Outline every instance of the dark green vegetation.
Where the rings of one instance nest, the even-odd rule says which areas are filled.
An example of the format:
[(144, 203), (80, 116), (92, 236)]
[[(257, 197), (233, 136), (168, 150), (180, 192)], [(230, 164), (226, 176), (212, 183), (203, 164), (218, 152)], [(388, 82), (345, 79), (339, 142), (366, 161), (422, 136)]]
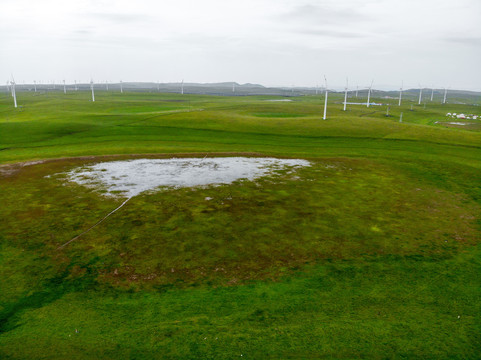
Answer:
[[(481, 136), (480, 132), (447, 128), (435, 122), (445, 120), (445, 112), (477, 113), (480, 106), (427, 104), (425, 108), (407, 101), (401, 109), (391, 105), (390, 117), (385, 117), (386, 107), (349, 106), (347, 113), (342, 112), (341, 95), (333, 95), (326, 122), (321, 120), (322, 99), (313, 97), (292, 98), (293, 102), (267, 102), (268, 97), (217, 97), (137, 93), (119, 94), (97, 92), (95, 104), (88, 101), (89, 93), (51, 94), (18, 94), (20, 109), (14, 110), (6, 94), (0, 100), (0, 161), (6, 165), (0, 168), (0, 359), (63, 359), (242, 358), (478, 358), (481, 345)], [(116, 154), (194, 153), (201, 157), (222, 152), (308, 158), (313, 166), (260, 179), (205, 189), (181, 189), (136, 196), (104, 223), (59, 251), (58, 247), (99, 220), (122, 202), (65, 181), (58, 174), (81, 164), (99, 161), (85, 156)], [(21, 166), (8, 163), (73, 156), (85, 157)], [(402, 110), (404, 123), (398, 122)]]

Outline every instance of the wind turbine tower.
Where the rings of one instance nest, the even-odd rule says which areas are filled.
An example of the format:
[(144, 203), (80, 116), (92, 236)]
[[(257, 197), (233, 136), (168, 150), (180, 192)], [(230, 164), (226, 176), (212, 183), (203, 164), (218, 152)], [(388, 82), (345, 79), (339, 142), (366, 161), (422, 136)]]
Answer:
[(327, 111), (328, 95), (327, 80), (325, 76), (324, 75), (325, 81), (325, 100), (324, 109), (323, 120), (326, 120)]
[(17, 108), (17, 104), (15, 88), (15, 82), (12, 77), (11, 85), (12, 87), (12, 95), (14, 99), (14, 107)]
[(123, 93), (123, 84), (121, 79), (120, 82), (120, 92)]
[(64, 94), (66, 94), (66, 87), (65, 80), (63, 80), (63, 82)]
[(403, 83), (402, 81), (402, 85), (400, 89), (399, 100), (399, 106), (401, 106), (402, 100), (403, 87)]
[(343, 111), (346, 111), (347, 102), (348, 88), (348, 78), (346, 78), (345, 96), (344, 99), (344, 106)]
[(233, 82), (232, 88), (232, 92), (235, 93), (235, 82)]
[(430, 101), (432, 102), (433, 101), (434, 89), (433, 87), (432, 89)]
[(184, 81), (182, 78), (181, 87), (181, 93), (183, 96), (184, 92)]
[(371, 92), (373, 83), (373, 79), (372, 81), (368, 91), (367, 106), (369, 109), (370, 105), (370, 100)]
[(36, 83), (35, 79), (34, 82), (34, 92), (37, 92)]
[(355, 95), (357, 99), (358, 97), (358, 86), (356, 86), (356, 94)]
[(160, 81), (157, 81), (157, 89), (159, 93), (160, 91)]
[(447, 103), (446, 102), (447, 92), (447, 88), (446, 87), (444, 93), (443, 104)]
[(420, 89), (419, 98), (418, 105), (420, 105), (422, 100), (422, 88), (420, 84)]
[(92, 102), (95, 102), (94, 88), (94, 84), (92, 78), (90, 84), (91, 88), (92, 98)]

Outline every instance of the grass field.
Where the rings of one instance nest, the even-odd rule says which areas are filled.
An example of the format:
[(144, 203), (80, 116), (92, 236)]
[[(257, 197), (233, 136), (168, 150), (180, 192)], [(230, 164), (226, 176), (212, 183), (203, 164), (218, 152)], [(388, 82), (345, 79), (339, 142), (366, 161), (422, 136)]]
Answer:
[[(94, 104), (88, 92), (18, 93), (20, 108), (14, 109), (7, 93), (0, 96), (0, 359), (154, 359), (369, 358), (478, 359), (481, 347), (481, 123), (463, 129), (445, 126), (447, 112), (480, 114), (481, 99), (463, 105), (463, 98), (444, 105), (428, 102), (423, 106), (408, 98), (400, 108), (396, 100), (372, 99), (377, 102), (392, 101), (388, 118), (385, 106), (350, 106), (342, 112), (342, 94), (331, 94), (327, 121), (322, 121), (323, 97), (293, 97), (291, 102), (271, 102), (268, 96), (223, 97), (148, 93), (97, 92)], [(65, 180), (64, 172), (81, 165), (116, 159), (183, 156), (228, 156), (237, 155), (308, 159), (310, 167), (216, 187), (170, 190), (136, 196), (103, 223), (62, 249), (57, 249), (120, 205), (123, 199), (106, 197), (96, 191)]]

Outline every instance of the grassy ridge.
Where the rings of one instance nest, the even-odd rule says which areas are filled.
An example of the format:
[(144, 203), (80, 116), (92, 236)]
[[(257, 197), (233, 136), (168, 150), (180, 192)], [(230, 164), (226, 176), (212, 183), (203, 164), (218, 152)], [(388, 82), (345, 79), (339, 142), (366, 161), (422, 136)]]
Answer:
[[(349, 146), (361, 148), (376, 147), (372, 139), (410, 140), (414, 142), (472, 146), (479, 148), (481, 135), (475, 132), (453, 131), (440, 127), (399, 124), (396, 112), (404, 111), (404, 122), (418, 124), (443, 120), (446, 106), (432, 105), (426, 112), (421, 106), (411, 113), (409, 103), (401, 109), (392, 110), (393, 117), (386, 118), (384, 111), (379, 107), (352, 106), (348, 112), (342, 112), (340, 105), (333, 104), (330, 108), (329, 121), (319, 121), (322, 107), (318, 98), (308, 97), (297, 99), (291, 103), (267, 103), (264, 98), (231, 98), (196, 96), (183, 97), (178, 95), (147, 95), (139, 100), (140, 94), (130, 94), (123, 97), (118, 94), (100, 94), (95, 103), (88, 102), (87, 94), (69, 94), (66, 98), (59, 94), (34, 96), (27, 93), (23, 109), (15, 111), (11, 109), (10, 99), (3, 99), (0, 109), (4, 119), (0, 124), (0, 162), (59, 156), (59, 145), (68, 156), (81, 155), (127, 153), (138, 147), (138, 152), (191, 151), (247, 151), (274, 151), (277, 146), (282, 153), (284, 148), (294, 147), (305, 154), (319, 155), (319, 148), (334, 146), (342, 148), (338, 138), (349, 140)], [(465, 105), (449, 105), (449, 111), (460, 111), (461, 107), (475, 112), (478, 107)], [(419, 143), (413, 150), (421, 154)], [(388, 146), (381, 146), (384, 151), (388, 150)], [(264, 114), (261, 121), (258, 114)], [(404, 149), (411, 150), (409, 144)]]
[[(8, 96), (0, 98), (0, 163), (88, 155), (156, 153), (182, 153), (255, 152), (267, 155), (309, 158), (313, 166), (293, 173), (281, 172), (254, 182), (242, 181), (214, 188), (174, 190), (138, 196), (100, 226), (59, 252), (58, 246), (74, 237), (115, 208), (123, 200), (101, 197), (98, 192), (65, 182), (61, 173), (95, 159), (69, 159), (22, 167), (17, 165), (0, 167), (0, 279), (0, 358), (115, 358), (252, 358), (477, 358), (481, 344), (480, 329), (481, 269), (480, 254), (481, 223), (481, 133), (447, 128), (434, 122), (445, 119), (445, 112), (477, 112), (477, 105), (438, 105), (391, 107), (392, 117), (385, 117), (385, 107), (351, 107), (343, 113), (340, 95), (333, 95), (327, 122), (319, 119), (323, 108), (319, 97), (294, 98), (292, 102), (267, 102), (269, 97), (222, 97), (137, 93), (97, 93), (95, 103), (88, 102), (89, 93), (19, 94), (20, 109), (13, 110)], [(399, 112), (404, 111), (404, 123), (398, 123)]]

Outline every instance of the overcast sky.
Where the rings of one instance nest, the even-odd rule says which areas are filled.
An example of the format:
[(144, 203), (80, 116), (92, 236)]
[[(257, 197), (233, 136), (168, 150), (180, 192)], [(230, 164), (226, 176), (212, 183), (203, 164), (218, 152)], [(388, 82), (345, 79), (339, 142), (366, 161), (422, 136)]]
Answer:
[(481, 0), (179, 0), (0, 0), (0, 80), (4, 83), (13, 74), (18, 83), (38, 81), (89, 81), (91, 77), (96, 81), (148, 81), (177, 82), (184, 78), (186, 82), (218, 82), (229, 81), (258, 83), (268, 86), (313, 86), (323, 83), (325, 74), (331, 87), (343, 86), (348, 76), (351, 87), (365, 87), (374, 79), (374, 88), (398, 88), (403, 80), (406, 87), (449, 87), (459, 89), (481, 90)]

